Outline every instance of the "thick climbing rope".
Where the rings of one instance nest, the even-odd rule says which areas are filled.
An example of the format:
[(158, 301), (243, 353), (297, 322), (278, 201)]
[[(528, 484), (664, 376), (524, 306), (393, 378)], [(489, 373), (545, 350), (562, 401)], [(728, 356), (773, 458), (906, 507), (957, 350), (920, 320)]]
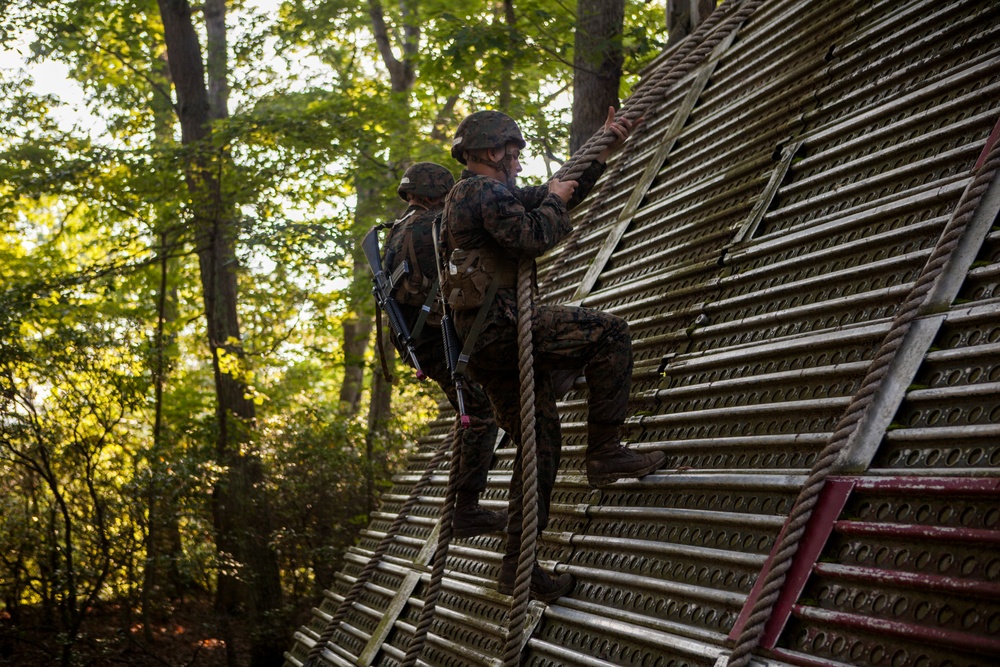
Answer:
[(372, 555), (329, 621), (308, 654), (304, 667), (314, 667), (321, 653), (364, 589), (401, 529), (406, 523), (412, 509), (431, 482), (432, 476), (449, 452), (449, 444), (453, 450), (457, 445), (457, 432), (453, 427), (450, 443), (447, 439), (438, 449), (428, 463), (423, 474), (400, 509), (386, 533), (380, 541)]
[[(725, 0), (695, 31), (682, 41), (667, 60), (656, 68), (652, 74), (641, 82), (633, 93), (632, 97), (640, 96), (643, 91), (657, 89), (659, 82), (690, 54), (723, 19), (738, 0)], [(634, 139), (624, 145), (624, 153), (617, 159), (615, 172), (606, 178), (599, 192), (592, 196), (599, 206), (610, 199), (605, 192), (620, 182), (623, 174), (630, 164), (624, 157), (636, 143)], [(576, 227), (565, 243), (558, 262), (558, 266), (564, 266), (576, 253), (576, 249), (586, 226), (581, 225)], [(580, 164), (588, 164), (600, 151), (591, 151), (590, 146), (600, 131), (588, 140), (560, 170), (569, 169), (570, 163), (582, 159), (583, 150), (592, 156)], [(541, 292), (550, 286), (563, 271), (553, 270), (548, 273)], [(593, 209), (590, 218), (597, 217)], [(556, 173), (557, 178), (567, 178)], [(639, 132), (644, 127), (649, 125), (640, 125)], [(621, 109), (616, 116), (622, 115)], [(625, 103), (631, 105), (631, 101)]]
[(517, 565), (513, 595), (508, 622), (508, 634), (503, 656), (504, 667), (516, 667), (520, 662), (520, 654), (529, 599), (531, 575), (535, 560), (535, 552), (538, 523), (538, 507), (537, 458), (535, 424), (535, 392), (533, 366), (532, 317), (532, 303), (533, 259), (522, 259), (519, 265), (517, 288), (519, 358), (519, 373), (521, 397), (520, 421), (521, 431), (521, 457), (522, 517), (520, 551)]
[(783, 587), (801, 538), (826, 480), (833, 470), (836, 460), (872, 404), (873, 400), (914, 320), (921, 314), (924, 301), (943, 271), (970, 222), (983, 196), (1000, 167), (1000, 142), (996, 142), (985, 151), (987, 158), (973, 174), (939, 240), (893, 321), (864, 378), (823, 450), (821, 451), (791, 509), (786, 527), (757, 600), (728, 660), (728, 667), (743, 667), (749, 663), (752, 651), (758, 647), (766, 624)]
[(410, 640), (401, 667), (414, 667), (426, 642), (426, 636), (432, 623), (437, 602), (440, 592), (445, 569), (448, 547), (453, 536), (453, 523), (460, 463), (461, 445), (461, 436), (457, 426), (453, 431), (452, 447), (448, 487), (441, 519), (437, 547), (433, 556), (431, 577), (424, 599), (424, 605), (413, 635)]

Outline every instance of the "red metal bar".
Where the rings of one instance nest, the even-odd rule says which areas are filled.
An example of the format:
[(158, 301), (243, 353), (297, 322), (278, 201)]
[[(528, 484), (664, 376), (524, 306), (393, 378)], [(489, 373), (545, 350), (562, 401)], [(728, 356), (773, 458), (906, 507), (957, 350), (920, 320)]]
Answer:
[(932, 540), (984, 545), (989, 544), (1000, 545), (1000, 531), (981, 529), (904, 524), (867, 522), (863, 521), (837, 521), (834, 525), (834, 529), (839, 533), (846, 535), (869, 535), (909, 539)]
[(995, 495), (1000, 496), (1000, 479), (993, 477), (933, 477), (896, 476), (892, 477), (876, 477), (856, 478), (855, 483), (855, 488), (860, 491), (909, 492), (919, 492), (936, 495), (958, 494), (963, 495)]
[(990, 656), (1000, 656), (1000, 640), (994, 638), (973, 634), (946, 630), (939, 628), (846, 613), (795, 605), (792, 611), (797, 617), (817, 623), (865, 631), (924, 643), (928, 642), (948, 648)]
[(773, 648), (791, 613), (792, 606), (798, 599), (811, 573), (813, 565), (819, 556), (831, 532), (835, 521), (839, 517), (854, 486), (854, 480), (840, 478), (826, 481), (804, 531), (782, 589), (764, 630), (760, 645), (764, 648)]
[(1000, 583), (910, 572), (897, 571), (866, 567), (842, 565), (827, 563), (816, 563), (813, 570), (816, 574), (836, 579), (857, 581), (892, 586), (904, 586), (914, 589), (920, 589), (933, 592), (946, 593), (982, 598), (1000, 599)]
[(993, 130), (987, 139), (986, 143), (973, 169), (974, 172), (979, 169), (985, 161), (993, 146), (1000, 137), (1000, 121), (999, 119)]
[[(792, 604), (798, 597), (809, 573), (810, 568), (821, 550), (832, 529), (833, 523), (840, 513), (855, 482), (852, 478), (831, 478), (826, 481), (807, 525), (791, 568), (787, 576), (783, 591), (773, 611), (769, 623), (765, 628), (765, 638), (773, 620), (780, 614), (782, 619), (777, 630), (778, 635), (787, 620)], [(728, 638), (734, 641), (738, 639), (760, 594), (765, 579), (773, 564), (777, 549), (788, 527), (788, 518), (775, 540), (771, 551), (760, 571)], [(761, 646), (768, 647), (775, 645), (773, 640), (769, 645), (762, 641)], [(787, 593), (790, 588), (794, 588), (794, 594)], [(801, 566), (799, 560), (809, 561)]]

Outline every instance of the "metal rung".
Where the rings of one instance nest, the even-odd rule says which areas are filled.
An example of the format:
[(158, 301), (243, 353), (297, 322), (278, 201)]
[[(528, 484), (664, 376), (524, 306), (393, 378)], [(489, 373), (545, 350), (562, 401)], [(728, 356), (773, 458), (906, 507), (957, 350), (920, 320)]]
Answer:
[[(818, 562), (813, 567), (813, 572), (820, 576), (841, 580), (846, 580), (870, 584), (904, 587), (908, 590), (925, 591), (935, 593), (944, 593), (979, 598), (1000, 599), (1000, 584), (973, 579), (966, 579), (913, 572), (894, 571), (875, 568), (844, 565)], [(991, 537), (994, 544), (1000, 539), (1000, 532)]]
[[(625, 622), (556, 605), (551, 605), (544, 614), (546, 620), (559, 622), (592, 629), (618, 637), (626, 638), (631, 642), (652, 647), (667, 647), (681, 654), (699, 658), (716, 659), (724, 650), (718, 646), (709, 645), (682, 637)], [(535, 646), (534, 640), (530, 645)]]
[(908, 540), (938, 541), (966, 543), (975, 545), (1000, 544), (1000, 531), (979, 529), (907, 524), (879, 523), (860, 521), (836, 521), (833, 529), (846, 536), (859, 535), (867, 535), (879, 537), (896, 537)]
[(792, 611), (797, 617), (814, 622), (910, 640), (922, 643), (929, 642), (941, 646), (967, 652), (971, 651), (987, 655), (1000, 655), (1000, 640), (968, 633), (944, 630), (938, 628), (841, 612), (835, 612), (817, 608), (795, 605)]
[(879, 219), (925, 208), (941, 202), (956, 202), (969, 181), (966, 175), (945, 178), (921, 186), (917, 189), (889, 195), (877, 201), (858, 205), (849, 209), (814, 218), (802, 224), (759, 237), (756, 243), (734, 252), (726, 258), (726, 265), (735, 265), (756, 257), (771, 255), (785, 248), (802, 247), (814, 241), (828, 238)]

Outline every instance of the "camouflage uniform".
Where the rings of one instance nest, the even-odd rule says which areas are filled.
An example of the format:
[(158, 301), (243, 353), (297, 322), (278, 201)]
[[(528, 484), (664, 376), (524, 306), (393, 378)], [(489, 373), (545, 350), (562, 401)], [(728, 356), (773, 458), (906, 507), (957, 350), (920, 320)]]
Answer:
[[(478, 495), (486, 488), (488, 472), (492, 462), (497, 430), (489, 400), (481, 386), (474, 382), (467, 382), (464, 393), (465, 405), (471, 421), (470, 428), (458, 429), (461, 440), (460, 460), (457, 490)], [(385, 244), (384, 268), (389, 274), (408, 254), (404, 246), (405, 230), (409, 228), (420, 273), (433, 279), (437, 276), (431, 225), (441, 208), (427, 209), (421, 206), (411, 205), (390, 231)], [(416, 344), (416, 353), (423, 371), (441, 387), (453, 407), (458, 410), (457, 394), (448, 370), (440, 327), (426, 324)], [(419, 314), (419, 307), (400, 303), (400, 308), (411, 330)]]
[[(468, 340), (478, 314), (477, 302), (488, 310), (469, 362), (470, 375), (482, 383), (492, 402), (497, 421), (520, 444), (520, 393), (516, 287), (512, 277), (521, 258), (535, 259), (556, 245), (572, 229), (568, 211), (589, 193), (605, 167), (595, 159), (581, 176), (567, 204), (547, 187), (519, 188), (515, 186), (517, 156), (510, 147), (525, 148), (520, 130), (510, 117), (495, 111), (481, 111), (470, 115), (459, 125), (452, 147), (452, 156), (464, 165), (469, 160), (482, 166), (465, 172), (446, 198), (442, 230), (448, 269), (445, 291), (450, 304), (456, 305), (456, 330)], [(560, 459), (561, 435), (553, 376), (583, 370), (589, 387), (586, 463), (589, 484), (599, 487), (625, 477), (643, 477), (665, 461), (664, 453), (639, 454), (621, 445), (618, 431), (625, 418), (632, 368), (631, 341), (626, 321), (610, 314), (586, 308), (534, 305), (531, 320), (534, 351), (536, 438), (538, 461), (539, 532), (547, 525), (551, 496)], [(498, 577), (498, 592), (512, 594), (520, 547), (523, 507), (519, 445), (512, 477), (507, 542)], [(568, 593), (575, 581), (566, 571), (553, 578), (535, 562), (531, 571), (530, 590), (533, 598), (548, 602)], [(623, 140), (629, 126), (614, 125), (609, 115), (610, 129)], [(500, 285), (491, 303), (483, 284)]]
[[(536, 376), (536, 443), (538, 456), (539, 530), (547, 524), (549, 504), (560, 456), (561, 429), (550, 371), (584, 369), (589, 389), (589, 421), (618, 425), (624, 421), (632, 368), (631, 344), (627, 322), (616, 316), (593, 309), (535, 304), (532, 321)], [(465, 250), (494, 244), (507, 252), (514, 263), (520, 257), (537, 257), (558, 243), (572, 228), (567, 206), (544, 186), (511, 189), (496, 180), (465, 171), (445, 202), (444, 220), (450, 235), (442, 236)], [(500, 287), (479, 334), (469, 364), (470, 375), (485, 387), (499, 425), (520, 443), (520, 391), (518, 367), (517, 314), (516, 288)], [(585, 198), (603, 171), (603, 165), (594, 161), (581, 177), (569, 208)], [(516, 462), (511, 491), (511, 521), (520, 526), (520, 465)], [(468, 337), (478, 310), (467, 310), (454, 313), (456, 328), (464, 340)]]

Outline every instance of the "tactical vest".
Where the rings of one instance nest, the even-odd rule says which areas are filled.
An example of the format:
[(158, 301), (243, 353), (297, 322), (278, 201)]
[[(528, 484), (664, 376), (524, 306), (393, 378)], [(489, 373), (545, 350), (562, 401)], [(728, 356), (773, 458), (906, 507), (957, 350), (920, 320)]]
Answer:
[(495, 243), (468, 250), (461, 248), (450, 228), (446, 227), (449, 243), (452, 249), (448, 255), (443, 274), (442, 293), (453, 311), (462, 311), (476, 309), (483, 305), (493, 279), (498, 280), (498, 288), (516, 288), (517, 278), (517, 261)]
[[(407, 270), (403, 271), (401, 275), (393, 281), (395, 289), (393, 296), (399, 304), (426, 310), (425, 326), (440, 327), (441, 311), (440, 301), (437, 297), (439, 292), (436, 277), (424, 275), (415, 250), (412, 231), (412, 220), (404, 219), (396, 223), (398, 232), (394, 225), (393, 234), (400, 234), (402, 239), (402, 258), (397, 255), (393, 257), (393, 266), (385, 266), (386, 272), (395, 277), (400, 265), (405, 260)], [(418, 331), (415, 336), (420, 336)]]

